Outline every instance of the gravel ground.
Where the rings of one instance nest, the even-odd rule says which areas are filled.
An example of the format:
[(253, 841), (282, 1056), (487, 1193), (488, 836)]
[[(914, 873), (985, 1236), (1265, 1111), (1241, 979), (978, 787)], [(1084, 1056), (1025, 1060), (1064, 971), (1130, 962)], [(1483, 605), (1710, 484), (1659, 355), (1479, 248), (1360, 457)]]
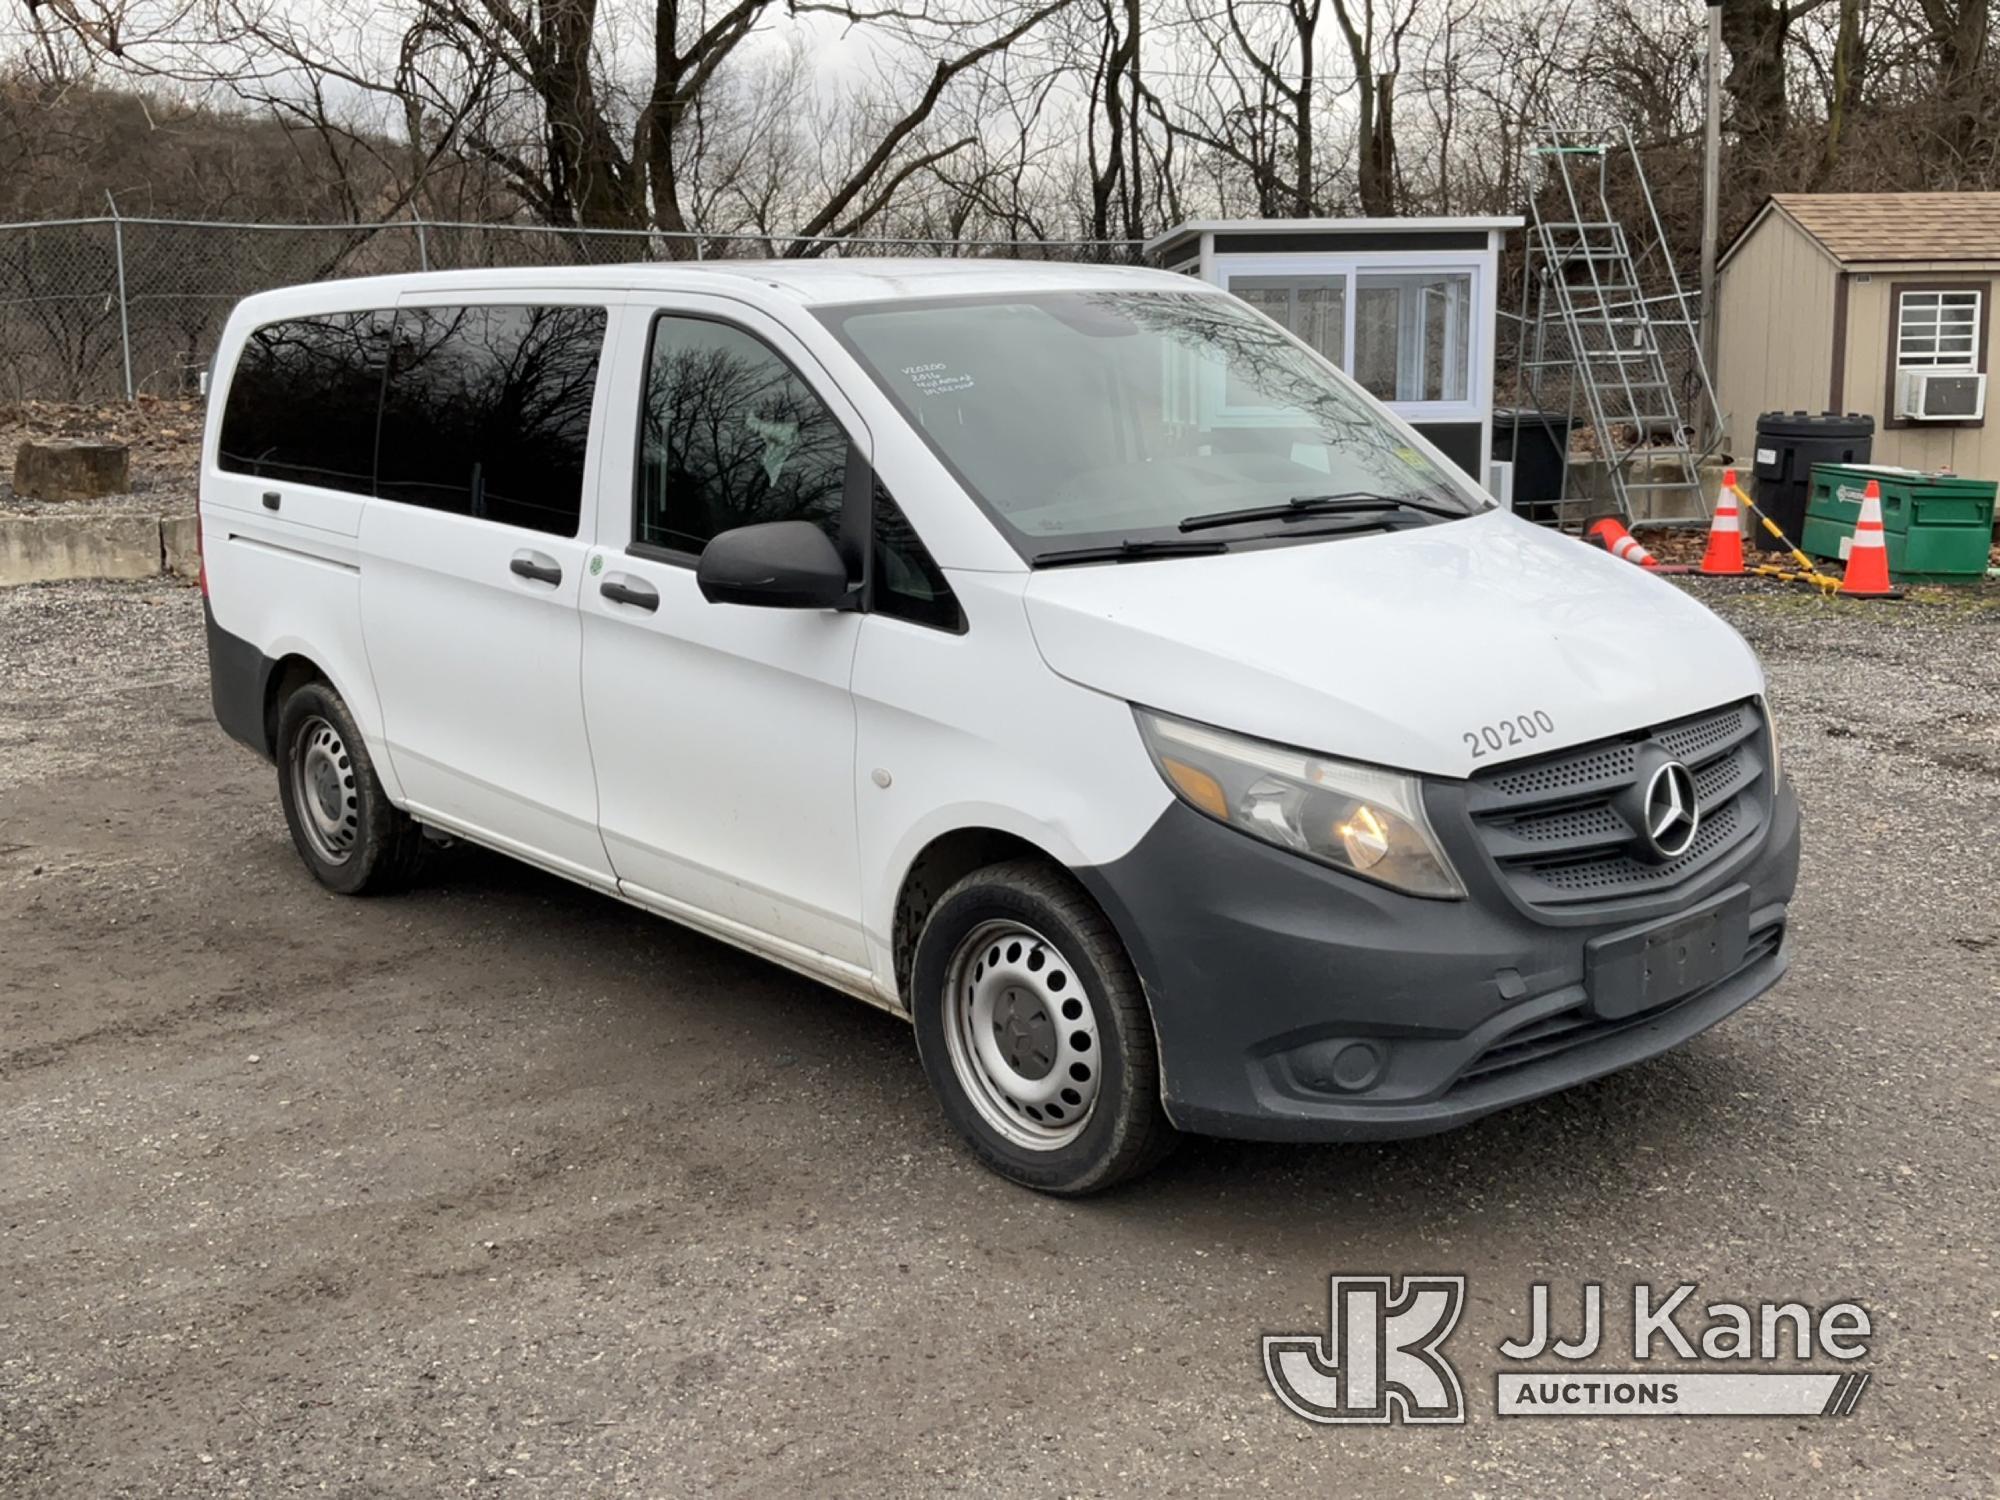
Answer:
[[(978, 1169), (945, 1131), (901, 1023), (689, 933), (478, 851), (455, 851), (420, 889), (394, 900), (341, 901), (312, 885), (287, 844), (269, 768), (224, 739), (209, 720), (196, 595), (171, 587), (63, 585), (0, 592), (0, 1495), (541, 1493), (1208, 1495), (1224, 1493), (1776, 1495), (1821, 1486), (1856, 1495), (1994, 1496), (2000, 1411), (1996, 983), (2000, 938), (2000, 611), (1992, 594), (1862, 608), (1745, 586), (1711, 596), (1764, 653), (1808, 827), (1792, 977), (1743, 1013), (1669, 1057), (1440, 1138), (1370, 1147), (1281, 1148), (1194, 1141), (1153, 1178), (1080, 1205), (1023, 1194)], [(1578, 1285), (1690, 1280), (1710, 1299), (1862, 1300), (1875, 1315), (1868, 1395), (1847, 1419), (1498, 1421), (1491, 1415), (1500, 1339), (1520, 1333), (1532, 1280), (1574, 1316)], [(1472, 1420), (1456, 1429), (1313, 1428), (1283, 1412), (1260, 1377), (1258, 1334), (1323, 1329), (1329, 1273), (1464, 1272), (1470, 1303), (1448, 1349), (1466, 1379)]]

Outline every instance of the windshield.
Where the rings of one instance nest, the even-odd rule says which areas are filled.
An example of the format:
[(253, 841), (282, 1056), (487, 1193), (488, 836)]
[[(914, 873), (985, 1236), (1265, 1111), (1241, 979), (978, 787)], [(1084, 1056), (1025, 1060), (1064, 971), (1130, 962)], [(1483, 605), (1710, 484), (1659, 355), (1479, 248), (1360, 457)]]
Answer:
[[(1349, 514), (1344, 528), (1435, 523), (1491, 504), (1454, 471), (1417, 448), (1376, 403), (1273, 324), (1233, 298), (1213, 293), (1079, 291), (836, 307), (819, 312), (1027, 558), (1176, 537), (1195, 519), (1205, 540), (1223, 543), (1326, 535), (1343, 527), (1305, 520), (1327, 496), (1374, 511), (1375, 521)], [(1232, 521), (1230, 512), (1260, 509), (1265, 514)]]

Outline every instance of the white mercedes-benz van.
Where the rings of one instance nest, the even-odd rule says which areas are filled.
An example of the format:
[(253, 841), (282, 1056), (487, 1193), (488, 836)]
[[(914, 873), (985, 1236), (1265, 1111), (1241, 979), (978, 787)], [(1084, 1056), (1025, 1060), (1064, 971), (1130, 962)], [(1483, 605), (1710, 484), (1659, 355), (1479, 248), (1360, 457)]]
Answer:
[(1756, 660), (1736, 632), (1659, 577), (1509, 515), (1347, 377), (1243, 302), (1180, 275), (1008, 262), (837, 262), (477, 272), (331, 282), (248, 298), (222, 335), (199, 486), (214, 707), (224, 729), (271, 760), (297, 852), (324, 886), (356, 895), (406, 882), (431, 839), (467, 839), (657, 912), (907, 1017), (945, 1114), (995, 1171), (1058, 1194), (1100, 1189), (1157, 1161), (1181, 1131), (1293, 1140), (1397, 1136), (1440, 1130), (1660, 1053), (1740, 1008), (1782, 975), (1799, 835)]

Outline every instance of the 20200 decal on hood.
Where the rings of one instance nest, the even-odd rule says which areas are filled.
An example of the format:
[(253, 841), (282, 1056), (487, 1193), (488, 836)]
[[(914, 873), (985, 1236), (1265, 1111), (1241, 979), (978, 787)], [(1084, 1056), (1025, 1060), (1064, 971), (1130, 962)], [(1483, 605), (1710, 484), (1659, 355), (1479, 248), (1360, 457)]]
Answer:
[(1429, 774), (1462, 777), (1490, 765), (1656, 724), (1763, 691), (1761, 671), (1751, 651), (1731, 627), (1674, 585), (1572, 539), (1495, 510), (1464, 521), (1207, 556), (1036, 571), (1026, 583), (1026, 610), (1038, 646), (1052, 670), (1080, 684), (1173, 714), (1323, 753)]

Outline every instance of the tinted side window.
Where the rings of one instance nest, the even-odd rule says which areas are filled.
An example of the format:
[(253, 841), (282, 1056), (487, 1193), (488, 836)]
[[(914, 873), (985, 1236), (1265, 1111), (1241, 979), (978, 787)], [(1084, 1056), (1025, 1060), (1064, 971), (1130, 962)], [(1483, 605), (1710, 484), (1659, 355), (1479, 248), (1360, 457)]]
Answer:
[(634, 529), (634, 540), (675, 551), (699, 553), (714, 535), (739, 526), (790, 519), (812, 520), (838, 541), (849, 441), (833, 415), (786, 363), (756, 337), (717, 322), (662, 316), (654, 324), (642, 418), (642, 451)]
[(365, 495), (370, 492), (386, 334), (391, 315), (385, 311), (329, 314), (267, 325), (250, 334), (237, 360), (224, 409), (216, 459), (223, 470), (279, 481), (316, 485)]
[(949, 631), (961, 631), (964, 622), (960, 607), (943, 575), (888, 492), (877, 479), (874, 490), (874, 573), (872, 611)]
[(383, 406), (377, 495), (388, 499), (563, 536), (577, 534), (595, 382), (607, 323), (605, 308), (587, 307), (469, 306), (403, 309), (397, 315)]

